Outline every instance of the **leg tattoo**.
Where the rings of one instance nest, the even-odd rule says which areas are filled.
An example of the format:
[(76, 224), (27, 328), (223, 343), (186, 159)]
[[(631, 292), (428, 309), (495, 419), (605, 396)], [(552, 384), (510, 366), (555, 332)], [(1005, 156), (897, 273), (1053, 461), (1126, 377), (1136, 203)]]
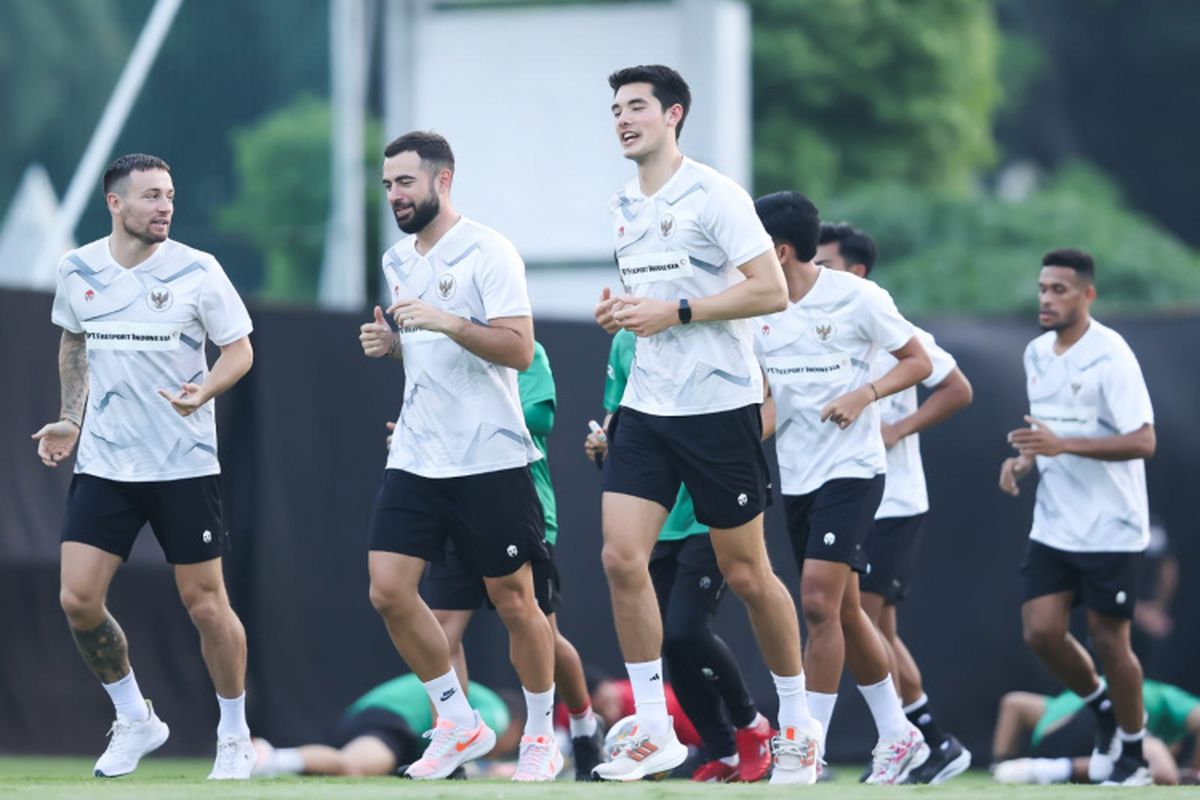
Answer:
[(108, 684), (118, 681), (128, 673), (130, 668), (128, 658), (127, 644), (124, 633), (114, 618), (106, 612), (106, 618), (100, 625), (89, 631), (72, 630), (77, 648), (87, 665), (103, 683)]

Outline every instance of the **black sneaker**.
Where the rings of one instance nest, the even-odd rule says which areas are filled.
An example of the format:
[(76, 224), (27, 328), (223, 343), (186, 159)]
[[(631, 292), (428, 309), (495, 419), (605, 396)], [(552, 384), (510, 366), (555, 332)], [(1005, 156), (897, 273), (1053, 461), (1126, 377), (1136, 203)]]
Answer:
[(1088, 770), (1088, 779), (1094, 783), (1099, 783), (1108, 779), (1121, 753), (1121, 744), (1117, 734), (1117, 725), (1115, 716), (1112, 711), (1096, 714), (1096, 727), (1093, 751), (1089, 757)]
[(601, 761), (604, 744), (604, 732), (597, 718), (597, 726), (595, 732), (590, 736), (580, 736), (572, 739), (572, 753), (574, 764), (576, 781), (594, 781), (593, 770)]
[(1124, 786), (1144, 786), (1151, 785), (1153, 781), (1147, 762), (1143, 759), (1123, 754), (1114, 764), (1108, 779), (1104, 780), (1102, 785), (1113, 786), (1119, 785)]
[(903, 783), (908, 784), (939, 784), (962, 773), (970, 767), (972, 756), (956, 737), (951, 735), (938, 747), (931, 747), (929, 758), (922, 764), (911, 771)]

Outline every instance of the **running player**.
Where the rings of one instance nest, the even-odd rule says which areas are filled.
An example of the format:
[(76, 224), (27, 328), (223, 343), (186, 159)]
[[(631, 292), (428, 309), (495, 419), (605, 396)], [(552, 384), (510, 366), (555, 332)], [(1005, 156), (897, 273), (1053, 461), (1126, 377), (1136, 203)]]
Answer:
[[(863, 607), (889, 644), (892, 669), (908, 719), (920, 729), (931, 750), (929, 759), (909, 774), (906, 783), (940, 783), (970, 768), (971, 755), (954, 736), (944, 733), (935, 718), (917, 664), (898, 634), (896, 605), (906, 597), (916, 560), (922, 527), (929, 508), (918, 434), (948, 418), (972, 402), (972, 387), (950, 354), (938, 346), (931, 334), (917, 327), (916, 333), (930, 359), (933, 371), (922, 383), (932, 393), (920, 404), (914, 386), (885, 398), (879, 405), (887, 463), (883, 497), (865, 546), (868, 570), (859, 578)], [(871, 236), (847, 224), (825, 224), (821, 225), (816, 265), (868, 278), (876, 260), (877, 248)], [(897, 363), (890, 353), (880, 349), (871, 368), (872, 379), (880, 378)]]
[[(889, 670), (887, 646), (861, 606), (858, 575), (867, 567), (863, 548), (882, 495), (886, 460), (876, 402), (929, 376), (932, 367), (911, 325), (900, 315), (886, 291), (851, 274), (825, 269), (812, 263), (818, 245), (819, 221), (816, 206), (797, 192), (778, 192), (757, 199), (755, 207), (773, 241), (787, 280), (791, 303), (786, 310), (757, 320), (756, 341), (771, 395), (764, 407), (764, 429), (775, 432), (789, 534), (801, 574), (801, 604), (809, 635), (805, 656), (809, 705), (824, 731), (828, 730), (844, 665), (849, 666), (870, 709), (880, 736), (873, 755), (870, 783), (899, 783), (928, 757), (929, 750), (919, 730), (905, 719)], [(879, 349), (891, 353), (899, 363), (873, 381), (869, 370)]]
[[(1089, 316), (1096, 294), (1093, 259), (1084, 251), (1068, 249), (1045, 254), (1039, 279), (1039, 324), (1045, 332), (1026, 347), (1024, 359), (1030, 408), (1026, 427), (1009, 432), (1008, 441), (1019, 454), (1002, 462), (1000, 490), (1017, 496), (1019, 481), (1037, 465), (1039, 476), (1030, 540), (1022, 569), (1024, 581), (1022, 615), (1025, 640), (1057, 679), (1085, 700), (1098, 717), (1097, 739), (1089, 770), (1091, 780), (1135, 786), (1151, 782), (1142, 750), (1144, 731), (1141, 665), (1131, 646), (1130, 631), (1141, 555), (1150, 540), (1144, 459), (1153, 456), (1156, 447), (1153, 410), (1138, 361), (1122, 336)], [(1107, 685), (1099, 678), (1092, 658), (1067, 629), (1071, 607), (1080, 602), (1086, 606), (1090, 638), (1104, 667)]]
[[(125, 635), (105, 604), (108, 587), (147, 521), (174, 570), (180, 596), (197, 629), (220, 709), (216, 759), (209, 779), (248, 779), (255, 758), (245, 715), (246, 638), (225, 591), (221, 557), (227, 534), (222, 508), (213, 399), (232, 387), (252, 366), (251, 319), (216, 258), (169, 238), (175, 192), (168, 164), (153, 155), (133, 154), (116, 159), (104, 172), (103, 188), (112, 223), (110, 235), (68, 253), (59, 264), (52, 319), (63, 331), (59, 354), (62, 405), (59, 419), (35, 432), (39, 458), (55, 468), (80, 443), (62, 531), (61, 602), (81, 656), (109, 693), (116, 710), (109, 746), (93, 767), (95, 776), (113, 777), (133, 772), (142, 756), (164, 744), (170, 732), (143, 696), (129, 661)], [(205, 352), (206, 338), (221, 348), (210, 372)]]
[(610, 450), (603, 469), (603, 561), (610, 588), (616, 629), (636, 698), (638, 733), (614, 759), (595, 770), (603, 780), (633, 780), (677, 767), (688, 755), (671, 728), (662, 687), (662, 624), (648, 567), (649, 557), (682, 481), (693, 497), (697, 520), (710, 528), (710, 539), (726, 583), (743, 600), (781, 701), (773, 783), (815, 782), (818, 732), (805, 702), (798, 623), (792, 598), (772, 570), (764, 543), (762, 513), (770, 501), (770, 479), (760, 440), (762, 387), (748, 318), (785, 308), (786, 288), (776, 255), (746, 192), (731, 179), (682, 155), (677, 142), (690, 105), (690, 90), (678, 72), (661, 65), (624, 68), (609, 77), (615, 131), (624, 156), (637, 164), (637, 174), (611, 203), (616, 253), (624, 293), (616, 296), (605, 288), (594, 311), (597, 322), (611, 334), (624, 327), (638, 336), (634, 366), (620, 406), (610, 423)]
[(540, 457), (525, 425), (517, 390), (517, 372), (530, 366), (535, 348), (523, 263), (513, 246), (497, 232), (462, 217), (450, 201), (455, 159), (447, 141), (435, 133), (411, 132), (391, 142), (384, 152), (383, 183), (400, 229), (410, 235), (384, 253), (383, 271), (395, 302), (388, 309), (401, 331), (393, 331), (377, 305), (373, 320), (361, 326), (360, 340), (366, 356), (402, 358), (405, 372), (404, 398), (371, 525), (369, 563), (371, 601), (382, 616), (398, 652), (424, 683), (439, 718), (424, 756), (408, 768), (410, 778), (447, 778), (461, 763), (487, 754), (495, 744), (495, 734), (471, 708), (451, 664), (448, 640), (417, 589), (427, 562), (440, 557), (449, 537), (474, 574), (482, 575), (490, 598), (510, 634), (512, 661), (524, 689), (528, 712), (514, 781), (548, 781), (561, 770), (563, 761), (553, 735), (554, 635), (534, 596), (531, 562), (546, 560), (543, 515), (528, 465)]
[[(531, 366), (518, 374), (518, 388), (526, 425), (543, 458), (531, 464), (531, 471), (543, 512), (546, 546), (552, 558), (532, 563), (535, 593), (539, 606), (547, 616), (555, 635), (555, 681), (560, 697), (567, 705), (576, 780), (592, 780), (592, 769), (601, 761), (603, 733), (593, 712), (581, 659), (573, 644), (557, 629), (556, 612), (561, 602), (560, 577), (553, 560), (558, 531), (555, 496), (548, 462), (547, 439), (554, 425), (556, 405), (556, 387), (548, 358), (542, 345), (537, 341)], [(453, 665), (462, 681), (469, 680), (463, 638), (474, 612), (486, 603), (486, 591), (482, 579), (470, 571), (451, 543), (443, 560), (431, 562), (422, 585), (422, 593), (447, 636)]]
[[(726, 588), (706, 527), (695, 521), (692, 498), (682, 486), (650, 556), (649, 569), (664, 626), (664, 660), (681, 707), (701, 735), (706, 760), (697, 767), (691, 777), (697, 782), (758, 781), (765, 777), (771, 765), (770, 740), (775, 732), (757, 709), (730, 648), (712, 629), (712, 622)], [(618, 410), (633, 362), (636, 336), (622, 329), (612, 339), (605, 383), (604, 406), (610, 416)], [(608, 446), (605, 434), (591, 432), (584, 443), (588, 458), (603, 458)]]

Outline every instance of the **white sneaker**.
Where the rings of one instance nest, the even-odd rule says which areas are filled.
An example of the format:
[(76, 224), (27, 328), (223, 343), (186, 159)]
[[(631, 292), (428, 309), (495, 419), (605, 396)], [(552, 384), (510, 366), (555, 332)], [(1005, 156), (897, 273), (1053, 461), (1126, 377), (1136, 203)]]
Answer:
[(274, 763), (275, 748), (267, 739), (256, 737), (251, 740), (255, 751), (255, 762), (251, 772), (251, 778), (270, 778), (279, 775)]
[(554, 781), (564, 765), (564, 758), (553, 735), (535, 737), (526, 735), (521, 738), (517, 767), (512, 780), (518, 782), (543, 782)]
[(634, 781), (670, 771), (684, 762), (688, 754), (687, 748), (678, 741), (672, 722), (666, 734), (659, 736), (640, 733), (636, 727), (631, 734), (619, 742), (619, 749), (613, 756), (611, 761), (597, 765), (592, 772), (596, 779), (611, 781)]
[(923, 764), (929, 758), (930, 750), (918, 728), (909, 722), (906, 734), (899, 739), (891, 740), (880, 740), (872, 751), (873, 759), (871, 774), (865, 782), (869, 784), (897, 784), (903, 782), (911, 770)]
[(1101, 783), (1107, 781), (1113, 771), (1114, 765), (1121, 753), (1122, 747), (1119, 737), (1114, 733), (1106, 750), (1102, 750), (1094, 748), (1090, 755), (1088, 765), (1088, 778), (1093, 783)]
[(818, 781), (823, 763), (820, 740), (823, 731), (819, 721), (812, 719), (807, 729), (803, 730), (793, 726), (786, 726), (770, 741), (773, 766), (770, 779), (770, 784), (789, 784), (812, 785)]
[(422, 735), (431, 740), (421, 758), (409, 766), (405, 774), (412, 779), (430, 780), (446, 778), (465, 762), (487, 755), (495, 746), (496, 736), (475, 711), (476, 726), (468, 729), (456, 725), (448, 719), (440, 718), (433, 729)]
[(249, 736), (242, 737), (228, 734), (218, 737), (216, 755), (213, 768), (208, 776), (208, 780), (246, 780), (250, 778), (256, 762), (257, 756), (254, 745)]
[(116, 777), (133, 772), (142, 757), (156, 749), (166, 742), (169, 736), (169, 728), (155, 713), (151, 702), (147, 700), (148, 719), (141, 721), (123, 721), (118, 718), (113, 723), (109, 731), (110, 741), (107, 748), (94, 765), (94, 776), (99, 777)]
[(1032, 758), (1019, 758), (1001, 762), (994, 765), (992, 769), (992, 777), (996, 782), (1004, 784), (1034, 784), (1039, 782)]

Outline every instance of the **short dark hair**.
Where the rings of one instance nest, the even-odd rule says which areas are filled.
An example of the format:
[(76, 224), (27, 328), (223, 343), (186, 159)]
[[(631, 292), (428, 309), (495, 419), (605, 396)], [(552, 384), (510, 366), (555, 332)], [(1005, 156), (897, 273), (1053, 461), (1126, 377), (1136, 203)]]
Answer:
[(842, 221), (841, 223), (822, 223), (820, 227), (820, 244), (837, 242), (839, 246), (839, 253), (849, 267), (860, 263), (869, 275), (875, 264), (878, 252), (875, 241), (869, 234)]
[(809, 262), (816, 254), (819, 225), (819, 210), (806, 196), (794, 191), (781, 191), (759, 197), (755, 202), (755, 209), (768, 234), (778, 243), (787, 243), (795, 249), (798, 259)]
[(170, 173), (170, 167), (165, 161), (156, 156), (139, 153), (121, 155), (107, 167), (102, 177), (102, 187), (105, 195), (114, 191), (119, 192), (121, 183), (133, 172), (140, 171), (162, 170)]
[(1065, 248), (1051, 251), (1043, 255), (1042, 266), (1064, 267), (1072, 269), (1081, 277), (1090, 282), (1094, 282), (1095, 272), (1094, 261), (1091, 255), (1080, 249)]
[(390, 158), (404, 152), (415, 152), (427, 168), (435, 174), (443, 169), (448, 169), (453, 173), (455, 166), (455, 158), (448, 142), (442, 135), (428, 131), (411, 131), (395, 139), (387, 145), (384, 151), (385, 158)]
[(679, 104), (682, 108), (682, 114), (675, 130), (677, 142), (682, 131), (691, 103), (691, 93), (688, 84), (676, 70), (663, 65), (639, 65), (618, 70), (609, 76), (608, 83), (615, 94), (620, 87), (633, 83), (649, 83), (652, 87), (652, 93), (660, 102), (664, 111), (674, 105)]

